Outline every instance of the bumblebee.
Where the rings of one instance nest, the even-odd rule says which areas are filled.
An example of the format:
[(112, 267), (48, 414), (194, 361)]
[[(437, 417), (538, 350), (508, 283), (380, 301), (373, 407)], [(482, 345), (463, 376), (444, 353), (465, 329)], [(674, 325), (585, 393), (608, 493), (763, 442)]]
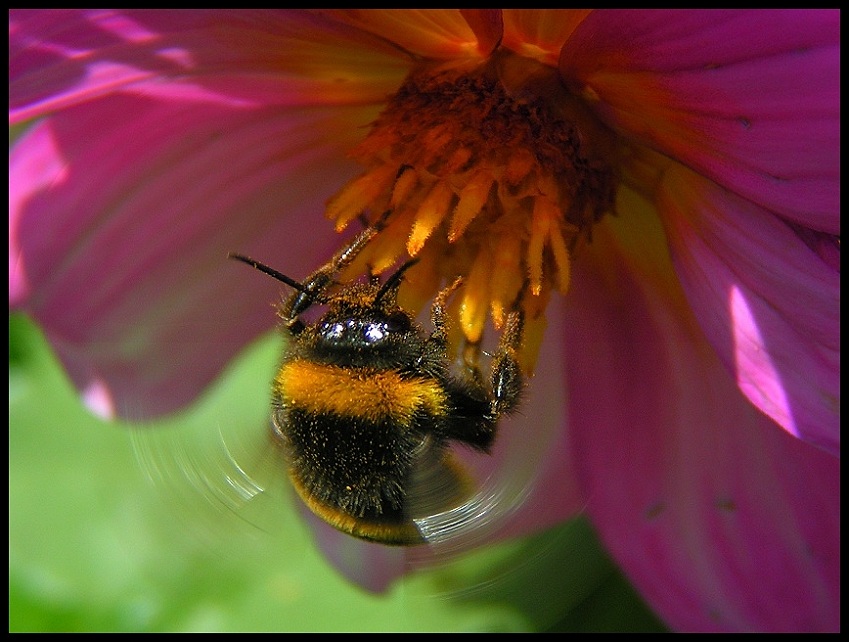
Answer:
[[(499, 418), (517, 407), (524, 385), (516, 354), (522, 343), (523, 315), (518, 303), (514, 305), (492, 358), (488, 382), (481, 373), (475, 357), (466, 357), (464, 366), (455, 373), (448, 353), (446, 308), (450, 294), (462, 283), (460, 278), (437, 294), (432, 304), (430, 318), (433, 328), (429, 334), (396, 300), (404, 274), (416, 261), (407, 261), (382, 283), (375, 277), (343, 284), (335, 280), (382, 228), (379, 223), (367, 228), (301, 283), (255, 260), (239, 254), (229, 254), (295, 289), (278, 308), (286, 341), (285, 355), (272, 385), (272, 434), (283, 450), (293, 486), (310, 510), (334, 527), (357, 538), (393, 545), (417, 545), (425, 542), (414, 521), (461, 504), (472, 492), (469, 477), (447, 447), (453, 441), (487, 453), (494, 441)], [(326, 306), (326, 311), (313, 323), (301, 316), (314, 306)], [(473, 347), (467, 354), (480, 352)]]

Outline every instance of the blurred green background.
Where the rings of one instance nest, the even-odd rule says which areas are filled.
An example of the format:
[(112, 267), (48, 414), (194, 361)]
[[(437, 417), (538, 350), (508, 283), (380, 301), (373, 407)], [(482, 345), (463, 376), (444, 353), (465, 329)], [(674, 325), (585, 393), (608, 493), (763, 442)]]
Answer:
[(409, 574), (382, 594), (372, 594), (348, 582), (318, 551), (286, 492), (263, 492), (249, 502), (237, 498), (250, 496), (250, 482), (220, 474), (219, 450), (231, 444), (230, 426), (249, 427), (259, 435), (267, 422), (267, 385), (257, 385), (257, 373), (272, 373), (279, 347), (272, 336), (250, 347), (196, 405), (179, 416), (141, 428), (103, 422), (86, 411), (35, 326), (22, 316), (10, 315), (9, 556), (9, 627), (11, 631), (648, 631), (663, 630), (601, 550), (589, 525), (583, 518), (525, 540), (505, 542), (434, 568)]

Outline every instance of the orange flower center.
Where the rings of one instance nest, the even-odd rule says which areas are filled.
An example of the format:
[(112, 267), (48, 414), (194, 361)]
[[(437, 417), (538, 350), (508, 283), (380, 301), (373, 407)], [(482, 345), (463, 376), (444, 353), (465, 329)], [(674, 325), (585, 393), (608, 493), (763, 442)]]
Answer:
[(556, 70), (514, 54), (497, 52), (484, 63), (428, 66), (413, 70), (352, 155), (368, 169), (350, 182), (328, 203), (327, 214), (341, 230), (357, 217), (372, 222), (389, 210), (387, 226), (351, 268), (351, 276), (369, 270), (377, 275), (392, 266), (405, 254), (421, 259), (407, 274), (406, 304), (419, 307), (431, 300), (442, 285), (463, 274), (464, 284), (456, 296), (456, 315), (466, 341), (479, 343), (488, 316), (499, 329), (506, 313), (522, 293), (527, 319), (527, 367), (530, 371), (544, 326), (543, 311), (553, 289), (565, 294), (569, 289), (571, 256), (580, 240), (589, 238), (592, 225), (612, 210), (616, 183), (611, 161), (616, 141), (560, 83)]

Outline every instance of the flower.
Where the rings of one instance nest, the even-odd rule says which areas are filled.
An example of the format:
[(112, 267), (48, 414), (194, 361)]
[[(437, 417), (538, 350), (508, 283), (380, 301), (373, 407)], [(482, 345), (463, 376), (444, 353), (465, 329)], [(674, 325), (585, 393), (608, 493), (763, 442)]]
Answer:
[[(17, 140), (10, 156), (10, 305), (36, 317), (89, 406), (103, 415), (143, 418), (178, 409), (193, 400), (246, 342), (268, 327), (273, 284), (248, 281), (220, 259), (235, 247), (295, 274), (309, 273), (339, 245), (320, 220), (324, 202), (337, 227), (388, 207), (398, 213), (363, 261), (380, 270), (405, 253), (422, 258), (410, 275), (409, 302), (422, 305), (448, 276), (466, 275), (455, 317), (467, 340), (476, 341), (489, 318), (495, 326), (527, 281), (528, 340), (523, 363), (530, 372), (543, 337), (556, 336), (563, 349), (541, 351), (545, 366), (564, 370), (567, 417), (539, 504), (550, 507), (574, 486), (601, 538), (638, 589), (670, 626), (684, 630), (836, 630), (839, 624), (839, 11), (412, 11), (301, 12), (18, 11), (10, 13), (10, 124), (36, 120)], [(565, 519), (577, 504), (567, 500), (536, 521)]]

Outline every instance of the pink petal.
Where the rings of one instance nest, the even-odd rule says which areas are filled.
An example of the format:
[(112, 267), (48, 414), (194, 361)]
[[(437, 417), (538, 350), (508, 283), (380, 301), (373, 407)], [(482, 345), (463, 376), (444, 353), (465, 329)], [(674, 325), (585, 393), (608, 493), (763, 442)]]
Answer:
[(631, 214), (597, 227), (589, 253), (577, 260), (567, 320), (570, 426), (578, 475), (588, 497), (588, 511), (605, 544), (642, 595), (672, 628), (686, 631), (839, 631), (840, 595), (839, 460), (785, 433), (749, 405), (703, 339), (676, 285), (671, 265), (656, 260), (662, 253), (662, 232), (636, 199), (628, 201)]
[(677, 159), (729, 189), (804, 226), (839, 235), (839, 159), (840, 145), (839, 97), (840, 11), (706, 11), (597, 11), (582, 22), (563, 49), (559, 67), (565, 80), (585, 97), (604, 120), (623, 135)]
[(193, 101), (116, 95), (68, 109), (38, 125), (15, 145), (10, 161), (10, 303), (30, 312), (40, 323), (74, 381), (100, 413), (137, 419), (175, 410), (194, 398), (246, 342), (275, 323), (271, 302), (279, 300), (280, 284), (225, 257), (229, 251), (248, 253), (300, 279), (328, 257), (338, 240), (321, 220), (324, 200), (356, 170), (343, 156), (376, 112), (365, 108), (307, 109), (253, 108)]
[(808, 440), (839, 456), (840, 435), (840, 275), (779, 218), (683, 168), (667, 167), (657, 200), (666, 225), (675, 265), (691, 304), (713, 347), (737, 380), (740, 390), (761, 410), (794, 435)]
[(118, 91), (148, 95), (191, 94), (199, 98), (244, 105), (362, 103), (379, 102), (398, 85), (408, 70), (409, 59), (386, 41), (312, 13), (301, 11), (204, 11), (97, 10), (41, 11), (23, 10), (10, 13), (10, 122), (18, 122)]

